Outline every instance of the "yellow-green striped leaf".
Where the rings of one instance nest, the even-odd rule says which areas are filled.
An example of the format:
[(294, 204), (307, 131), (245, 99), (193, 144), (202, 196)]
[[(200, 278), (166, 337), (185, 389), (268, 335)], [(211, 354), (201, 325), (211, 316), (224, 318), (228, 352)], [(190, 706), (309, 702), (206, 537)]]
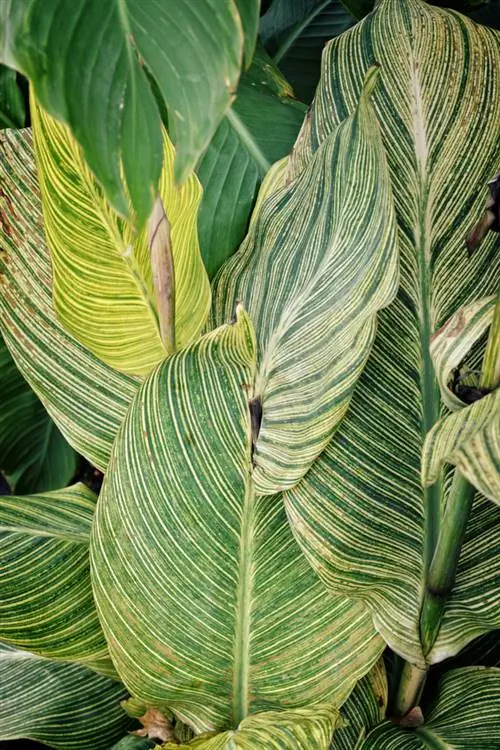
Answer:
[(363, 92), (353, 114), (326, 138), (301, 175), (272, 192), (264, 185), (265, 200), (260, 199), (248, 236), (238, 253), (225, 264), (214, 285), (214, 317), (217, 325), (229, 320), (237, 300), (243, 301), (255, 323), (258, 340), (258, 368), (253, 394), (262, 407), (262, 420), (254, 452), (254, 481), (257, 492), (271, 494), (297, 483), (326, 444), (345, 413), (355, 385), (370, 352), (375, 332), (377, 311), (389, 303), (396, 293), (398, 280), (396, 232), (390, 183), (379, 129), (370, 99), (379, 72), (374, 67), (367, 75)]
[(120, 701), (127, 695), (122, 685), (77, 664), (70, 664), (53, 661), (0, 644), (0, 740), (29, 739), (41, 742), (59, 750), (105, 750), (134, 726), (120, 706)]
[(388, 701), (388, 690), (387, 677), (384, 662), (382, 657), (367, 675), (358, 682), (347, 700), (343, 705), (340, 712), (341, 722), (339, 727), (334, 733), (330, 750), (357, 750), (362, 747), (363, 742), (370, 730), (379, 724), (384, 720)]
[(180, 745), (168, 742), (162, 746), (162, 750), (263, 750), (328, 750), (331, 737), (338, 718), (338, 711), (330, 706), (312, 706), (314, 707), (278, 712), (271, 711), (257, 714), (242, 720), (236, 729), (216, 735), (211, 734), (198, 737), (188, 744)]
[[(136, 375), (144, 375), (167, 354), (172, 353), (172, 342), (167, 342), (161, 334), (162, 314), (162, 292), (155, 289), (147, 227), (138, 236), (107, 203), (105, 196), (83, 159), (80, 148), (67, 128), (44, 112), (31, 97), (31, 110), (44, 217), (44, 226), (52, 259), (54, 307), (62, 324), (99, 358), (117, 369)], [(169, 227), (169, 248), (161, 248), (162, 252), (171, 254), (174, 267), (174, 297), (168, 299), (175, 328), (175, 344), (180, 348), (198, 336), (205, 322), (210, 304), (210, 287), (199, 249), (196, 225), (202, 187), (194, 174), (179, 188), (174, 183), (174, 149), (165, 131), (163, 135), (163, 169), (160, 177), (159, 190), (167, 220), (152, 213), (154, 225), (149, 232), (158, 236), (160, 222)]]
[(361, 746), (360, 750), (438, 750), (494, 750), (498, 745), (497, 741), (500, 734), (500, 669), (479, 667), (451, 670), (440, 681), (436, 700), (426, 713), (424, 725), (412, 730), (401, 728), (389, 722), (385, 722), (371, 732), (366, 741)]
[(64, 438), (39, 400), (19, 372), (0, 333), (0, 391), (2, 395), (2, 407), (0, 415), (0, 469), (7, 477), (12, 491), (22, 494), (54, 490), (68, 485), (76, 472), (79, 457)]
[(92, 581), (97, 607), (115, 666), (131, 693), (151, 706), (165, 704), (196, 731), (234, 729), (250, 714), (276, 709), (292, 709), (326, 701), (341, 705), (358, 679), (367, 672), (380, 655), (383, 642), (376, 634), (369, 614), (361, 603), (327, 594), (292, 538), (280, 497), (257, 497), (251, 477), (252, 440), (248, 390), (256, 367), (256, 340), (250, 319), (239, 306), (235, 323), (215, 330), (167, 360), (146, 379), (130, 409), (117, 438), (96, 513), (91, 540)]
[[(356, 108), (366, 69), (376, 60), (380, 65), (380, 83), (373, 92), (372, 104), (379, 121), (390, 170), (398, 225), (401, 281), (396, 301), (378, 314), (379, 325), (371, 356), (359, 381), (348, 412), (334, 438), (300, 484), (285, 494), (285, 503), (296, 537), (317, 572), (332, 591), (360, 599), (370, 607), (377, 629), (396, 652), (423, 668), (424, 662), (418, 626), (426, 568), (432, 556), (446, 494), (439, 482), (423, 491), (420, 476), (422, 447), (426, 436), (441, 416), (442, 404), (430, 352), (431, 337), (457, 309), (495, 293), (499, 282), (497, 256), (500, 236), (491, 233), (472, 257), (468, 256), (464, 238), (483, 214), (488, 181), (498, 168), (500, 145), (496, 124), (500, 116), (500, 35), (463, 17), (417, 0), (381, 0), (374, 12), (346, 34), (333, 40), (324, 51), (322, 77), (310, 116), (300, 136), (288, 167), (290, 179), (299, 177), (330, 134)], [(488, 561), (478, 572), (473, 598), (460, 604), (480, 618), (487, 611), (499, 584), (493, 580), (493, 568)], [(440, 658), (463, 647), (475, 628), (464, 628), (454, 630)], [(466, 587), (460, 589), (461, 596), (468, 596)]]
[(70, 444), (100, 470), (106, 468), (112, 444), (127, 407), (137, 388), (138, 382), (104, 364), (65, 330), (57, 320), (52, 300), (52, 283), (50, 257), (45, 243), (40, 199), (30, 130), (2, 131), (0, 135), (0, 208), (2, 219), (0, 224), (0, 328), (6, 343), (18, 367)]
[(0, 497), (0, 566), (2, 573), (0, 584), (0, 639), (16, 647), (48, 658), (78, 662), (109, 675), (115, 675), (97, 615), (91, 589), (88, 545), (96, 498), (84, 485), (78, 484), (70, 488), (46, 494)]

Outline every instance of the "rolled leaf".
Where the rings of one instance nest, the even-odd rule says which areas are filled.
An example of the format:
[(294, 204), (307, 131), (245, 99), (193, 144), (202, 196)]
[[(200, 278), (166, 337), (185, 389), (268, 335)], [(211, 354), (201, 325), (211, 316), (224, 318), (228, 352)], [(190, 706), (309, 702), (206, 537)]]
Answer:
[(294, 542), (279, 497), (257, 497), (251, 478), (252, 436), (249, 397), (256, 364), (256, 339), (250, 319), (240, 306), (235, 323), (221, 327), (165, 361), (146, 379), (131, 407), (118, 436), (98, 504), (92, 532), (91, 555), (93, 590), (109, 648), (118, 672), (132, 694), (151, 706), (166, 705), (196, 731), (236, 729), (244, 717), (267, 710), (296, 708), (322, 702), (340, 704), (381, 654), (382, 642), (373, 629), (368, 612), (358, 602), (328, 595)]
[(67, 486), (75, 474), (77, 468), (78, 456), (68, 443), (52, 420), (40, 401), (19, 372), (0, 334), (0, 390), (2, 394), (2, 410), (0, 416), (0, 468), (8, 478), (11, 489), (20, 494), (47, 491)]
[(106, 750), (134, 726), (120, 706), (120, 701), (126, 694), (122, 685), (79, 665), (56, 662), (0, 644), (0, 740), (29, 739), (43, 743), (59, 750)]
[(386, 721), (371, 732), (361, 748), (366, 750), (445, 750), (491, 750), (495, 746), (499, 727), (498, 717), (500, 712), (500, 669), (477, 667), (451, 670), (440, 680), (437, 699), (425, 716), (425, 724), (413, 730), (404, 729)]
[(211, 734), (198, 737), (188, 744), (182, 745), (167, 743), (162, 746), (162, 750), (260, 750), (264, 748), (271, 750), (328, 750), (331, 736), (338, 718), (338, 711), (330, 706), (316, 706), (308, 708), (279, 712), (270, 711), (253, 715), (243, 720), (235, 730), (215, 735)]
[(65, 330), (57, 320), (52, 299), (52, 276), (50, 258), (45, 242), (40, 200), (30, 130), (17, 131), (1, 131), (0, 136), (0, 177), (2, 188), (0, 207), (2, 219), (0, 223), (0, 328), (6, 343), (18, 367), (70, 444), (93, 465), (102, 470), (106, 468), (112, 444), (121, 421), (138, 385), (137, 381), (104, 364)]
[[(401, 283), (396, 301), (380, 313), (378, 331), (368, 364), (359, 381), (348, 412), (335, 436), (301, 483), (284, 495), (287, 511), (299, 543), (325, 584), (334, 592), (361, 599), (370, 607), (377, 629), (394, 651), (421, 667), (425, 666), (418, 625), (425, 575), (439, 531), (443, 494), (439, 483), (422, 491), (420, 478), (421, 454), (425, 437), (441, 416), (441, 399), (430, 352), (431, 337), (457, 309), (497, 292), (499, 236), (491, 233), (470, 259), (463, 239), (483, 213), (488, 181), (498, 168), (499, 142), (494, 124), (500, 116), (500, 101), (496, 84), (500, 62), (499, 34), (461, 16), (416, 0), (381, 0), (374, 12), (346, 34), (330, 42), (323, 55), (323, 74), (313, 107), (288, 165), (288, 179), (297, 179), (337, 126), (356, 108), (366, 69), (376, 60), (380, 65), (380, 85), (374, 89), (372, 99), (388, 159), (396, 210), (401, 258)], [(488, 565), (483, 572), (478, 566), (474, 598), (461, 600), (461, 607), (469, 612), (472, 626), (441, 631), (445, 644), (439, 658), (456, 652), (478, 633), (476, 626), (483, 616), (491, 622), (488, 601), (496, 599), (498, 586)], [(473, 590), (459, 587), (461, 598)]]
[[(45, 113), (32, 99), (32, 119), (44, 218), (44, 227), (52, 259), (54, 305), (59, 319), (68, 331), (106, 363), (129, 374), (144, 375), (167, 354), (173, 353), (172, 342), (162, 341), (163, 305), (157, 296), (153, 280), (157, 265), (150, 253), (147, 229), (135, 237), (133, 231), (107, 204), (106, 197), (83, 160), (80, 148), (67, 128)], [(160, 177), (159, 191), (170, 228), (170, 250), (175, 271), (175, 342), (180, 348), (199, 336), (210, 307), (210, 288), (199, 250), (196, 227), (197, 215), (202, 189), (195, 175), (191, 176), (180, 189), (174, 185), (174, 148), (163, 130), (163, 169)]]
[(230, 319), (236, 300), (241, 300), (248, 309), (256, 327), (259, 364), (253, 393), (262, 410), (262, 421), (256, 439), (253, 478), (257, 493), (270, 494), (297, 484), (324, 447), (347, 410), (356, 382), (368, 357), (375, 333), (377, 311), (393, 299), (398, 285), (398, 265), (395, 224), (391, 190), (380, 133), (370, 100), (378, 73), (376, 67), (369, 72), (356, 111), (326, 139), (299, 178), (269, 194), (266, 186), (266, 200), (260, 200), (248, 236), (238, 253), (224, 265), (214, 285), (214, 319), (218, 325)]
[(122, 214), (127, 214), (129, 195), (139, 224), (144, 224), (152, 209), (162, 164), (160, 117), (148, 74), (156, 83), (159, 96), (167, 106), (170, 132), (177, 146), (176, 179), (184, 180), (206, 147), (234, 96), (244, 53), (248, 61), (254, 44), (259, 4), (257, 0), (241, 3), (241, 17), (238, 3), (222, 0), (203, 0), (194, 10), (190, 0), (184, 0), (166, 5), (150, 0), (127, 0), (109, 5), (98, 0), (79, 0), (61, 3), (57, 0), (5, 0), (0, 7), (0, 61), (23, 72), (31, 80), (38, 100), (49, 113), (69, 126), (82, 147), (88, 165), (102, 185), (111, 204)]
[(91, 589), (88, 545), (96, 498), (83, 484), (77, 484), (72, 487), (47, 494), (0, 498), (0, 565), (3, 574), (0, 585), (0, 639), (18, 648), (52, 659), (79, 662), (106, 674), (116, 676), (109, 657), (105, 640), (97, 615)]

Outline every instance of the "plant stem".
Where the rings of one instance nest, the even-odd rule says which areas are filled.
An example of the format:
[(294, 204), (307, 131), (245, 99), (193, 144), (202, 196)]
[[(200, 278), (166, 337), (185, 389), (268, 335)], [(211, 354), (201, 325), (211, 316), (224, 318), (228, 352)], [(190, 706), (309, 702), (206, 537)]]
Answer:
[(423, 690), (427, 673), (427, 669), (422, 669), (405, 661), (395, 698), (395, 708), (394, 712), (395, 716), (400, 717), (406, 716), (411, 709), (418, 704)]

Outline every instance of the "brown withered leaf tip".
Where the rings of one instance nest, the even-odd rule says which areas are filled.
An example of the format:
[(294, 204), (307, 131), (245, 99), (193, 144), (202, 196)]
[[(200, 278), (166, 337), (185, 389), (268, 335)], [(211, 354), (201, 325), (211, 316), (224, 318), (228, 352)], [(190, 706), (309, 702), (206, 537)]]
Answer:
[(138, 718), (144, 728), (131, 732), (131, 734), (141, 737), (145, 737), (151, 739), (164, 742), (175, 740), (174, 730), (171, 723), (158, 709), (150, 708), (144, 715)]

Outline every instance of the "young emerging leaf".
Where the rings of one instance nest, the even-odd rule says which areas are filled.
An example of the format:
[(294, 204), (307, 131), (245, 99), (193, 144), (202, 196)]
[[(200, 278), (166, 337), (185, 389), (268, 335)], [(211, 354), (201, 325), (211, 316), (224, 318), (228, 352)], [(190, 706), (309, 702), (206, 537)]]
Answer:
[(96, 498), (84, 485), (79, 484), (72, 487), (47, 494), (17, 497), (0, 497), (0, 567), (2, 571), (0, 586), (0, 640), (47, 658), (78, 662), (105, 674), (116, 676), (108, 654), (105, 640), (98, 620), (91, 589), (88, 545)]
[(181, 745), (170, 743), (162, 744), (162, 750), (263, 750), (328, 750), (331, 737), (338, 719), (338, 711), (331, 706), (318, 705), (313, 707), (277, 712), (272, 711), (255, 714), (243, 720), (235, 730), (213, 735), (199, 736), (189, 743)]
[(71, 445), (99, 469), (105, 470), (112, 444), (129, 403), (137, 388), (138, 382), (104, 364), (65, 330), (57, 320), (52, 299), (52, 278), (50, 258), (44, 236), (39, 193), (30, 130), (2, 131), (0, 135), (0, 209), (2, 217), (0, 224), (0, 329), (19, 369)]
[[(320, 577), (334, 592), (362, 599), (371, 609), (377, 629), (396, 652), (417, 665), (425, 667), (418, 626), (425, 574), (439, 531), (443, 492), (439, 482), (423, 491), (420, 476), (422, 447), (426, 436), (441, 416), (441, 401), (430, 352), (431, 336), (455, 311), (475, 299), (496, 293), (498, 282), (498, 235), (491, 232), (471, 258), (466, 251), (465, 236), (483, 213), (488, 181), (498, 169), (500, 100), (497, 83), (500, 69), (500, 35), (463, 17), (417, 0), (382, 0), (371, 15), (326, 48), (323, 59), (323, 73), (310, 118), (302, 132), (289, 167), (290, 179), (299, 177), (330, 135), (356, 107), (366, 69), (375, 59), (380, 65), (380, 83), (371, 96), (389, 163), (399, 231), (401, 283), (396, 301), (379, 314), (379, 328), (368, 364), (359, 381), (348, 413), (333, 439), (301, 483), (285, 494), (286, 508), (297, 538)], [(441, 629), (439, 659), (456, 653), (472, 638), (500, 624), (500, 607), (490, 608), (500, 592), (491, 555), (494, 543), (494, 517), (476, 504), (471, 516), (471, 533), (475, 528), (477, 556), (471, 542), (467, 552), (463, 549), (454, 596), (449, 600)], [(448, 618), (447, 613), (462, 613), (459, 619)]]
[(131, 693), (153, 707), (165, 704), (196, 731), (235, 729), (247, 715), (273, 709), (292, 709), (320, 702), (342, 703), (354, 685), (379, 657), (382, 645), (363, 606), (354, 601), (328, 595), (296, 545), (278, 497), (257, 497), (251, 477), (252, 445), (249, 392), (256, 368), (256, 345), (252, 322), (240, 307), (235, 323), (215, 330), (161, 364), (143, 383), (120, 430), (98, 505), (91, 540), (92, 581), (97, 606), (115, 665)]
[(327, 137), (300, 176), (288, 184), (286, 171), (281, 185), (270, 193), (267, 182), (262, 189), (266, 197), (259, 199), (248, 235), (239, 252), (224, 265), (214, 285), (214, 320), (219, 324), (230, 319), (236, 300), (241, 300), (254, 319), (258, 343), (258, 368), (252, 396), (262, 405), (262, 421), (255, 445), (253, 479), (258, 493), (269, 494), (295, 486), (328, 442), (347, 409), (357, 381), (369, 355), (375, 332), (377, 311), (395, 298), (398, 282), (398, 259), (392, 194), (380, 132), (370, 100), (379, 70), (370, 69), (356, 111)]
[(174, 346), (183, 347), (198, 336), (205, 322), (210, 304), (210, 287), (200, 254), (196, 228), (197, 215), (203, 189), (193, 174), (180, 189), (174, 183), (174, 150), (167, 133), (163, 131), (163, 167), (159, 185), (162, 207), (169, 224), (169, 262), (175, 265), (171, 280), (175, 305), (171, 316), (175, 322), (174, 340), (163, 336), (166, 310), (153, 278), (159, 272), (159, 253), (167, 253), (164, 246), (159, 252), (157, 240), (151, 248), (151, 239), (160, 239), (155, 206), (150, 220), (155, 223), (153, 234), (146, 228), (138, 235), (108, 206), (106, 198), (83, 159), (80, 148), (68, 129), (48, 115), (37, 105), (32, 96), (32, 118), (44, 217), (44, 226), (52, 258), (54, 285), (54, 305), (61, 323), (99, 358), (117, 369), (136, 375), (144, 375), (167, 354), (171, 354)]

